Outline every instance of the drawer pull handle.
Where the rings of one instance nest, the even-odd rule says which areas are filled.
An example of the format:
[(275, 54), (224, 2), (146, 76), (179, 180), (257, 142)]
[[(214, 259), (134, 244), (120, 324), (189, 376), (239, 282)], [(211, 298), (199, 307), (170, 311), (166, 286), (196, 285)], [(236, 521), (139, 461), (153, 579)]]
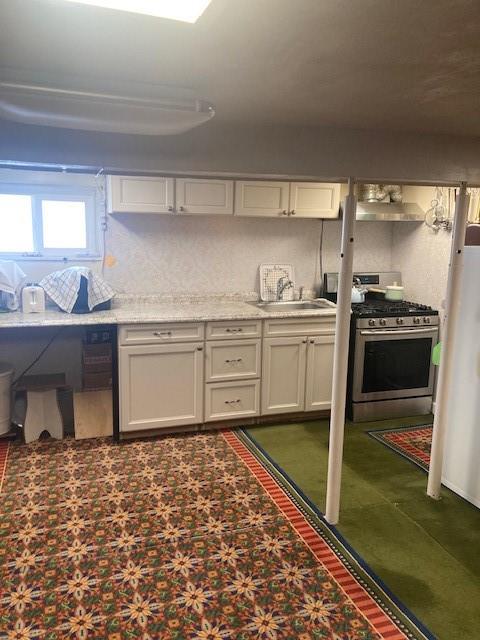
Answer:
[(242, 328), (227, 328), (226, 331), (228, 333), (235, 333), (242, 332)]
[(240, 403), (242, 401), (239, 399), (235, 399), (237, 400), (226, 400), (225, 403), (229, 405), (236, 404)]
[(242, 358), (239, 358), (235, 359), (229, 359), (225, 360), (225, 363), (229, 364), (233, 364), (237, 363), (242, 362), (243, 359)]
[(171, 336), (173, 332), (169, 331), (165, 331), (161, 332), (159, 331), (155, 331), (154, 330), (153, 335), (158, 337)]

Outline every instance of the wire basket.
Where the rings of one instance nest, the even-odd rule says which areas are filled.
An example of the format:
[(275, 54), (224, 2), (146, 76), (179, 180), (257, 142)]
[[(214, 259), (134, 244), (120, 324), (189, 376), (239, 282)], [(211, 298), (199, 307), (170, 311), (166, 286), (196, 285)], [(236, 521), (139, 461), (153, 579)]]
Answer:
[(283, 290), (282, 297), (283, 300), (294, 300), (294, 269), (292, 264), (276, 264), (261, 264), (259, 268), (260, 290), (260, 296), (262, 300), (267, 302), (277, 300), (278, 285), (280, 280), (284, 283), (290, 282), (292, 286), (288, 286)]

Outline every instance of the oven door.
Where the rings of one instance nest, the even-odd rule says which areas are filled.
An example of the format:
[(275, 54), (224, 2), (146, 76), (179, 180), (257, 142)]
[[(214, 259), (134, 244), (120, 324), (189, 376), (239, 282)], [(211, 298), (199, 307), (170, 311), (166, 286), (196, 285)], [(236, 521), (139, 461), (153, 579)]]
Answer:
[(359, 402), (364, 401), (392, 399), (431, 395), (433, 391), (434, 369), (431, 359), (432, 350), (438, 340), (438, 327), (425, 328), (391, 329), (379, 330), (357, 329), (356, 334), (353, 385), (353, 401)]

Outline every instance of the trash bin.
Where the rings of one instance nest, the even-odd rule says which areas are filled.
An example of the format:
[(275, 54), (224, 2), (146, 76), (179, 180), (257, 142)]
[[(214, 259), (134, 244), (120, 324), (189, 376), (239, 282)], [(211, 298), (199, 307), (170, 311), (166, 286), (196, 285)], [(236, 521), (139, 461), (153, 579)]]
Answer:
[(13, 367), (9, 364), (0, 362), (0, 435), (9, 432), (11, 427), (11, 385), (13, 377)]

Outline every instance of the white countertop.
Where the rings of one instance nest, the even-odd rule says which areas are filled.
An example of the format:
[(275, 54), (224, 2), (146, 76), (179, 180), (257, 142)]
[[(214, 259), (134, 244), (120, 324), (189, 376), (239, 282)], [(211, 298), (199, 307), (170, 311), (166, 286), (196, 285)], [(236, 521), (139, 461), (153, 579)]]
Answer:
[(0, 313), (0, 328), (98, 325), (103, 324), (129, 324), (179, 322), (198, 322), (205, 321), (284, 318), (294, 317), (303, 318), (322, 317), (329, 316), (334, 317), (336, 313), (336, 305), (327, 301), (329, 307), (316, 310), (306, 310), (266, 312), (245, 301), (222, 299), (223, 300), (205, 298), (194, 301), (180, 300), (182, 301), (148, 302), (144, 301), (124, 303), (107, 311), (100, 311), (83, 314), (68, 314), (60, 310), (50, 309), (42, 313), (25, 314), (19, 311)]

